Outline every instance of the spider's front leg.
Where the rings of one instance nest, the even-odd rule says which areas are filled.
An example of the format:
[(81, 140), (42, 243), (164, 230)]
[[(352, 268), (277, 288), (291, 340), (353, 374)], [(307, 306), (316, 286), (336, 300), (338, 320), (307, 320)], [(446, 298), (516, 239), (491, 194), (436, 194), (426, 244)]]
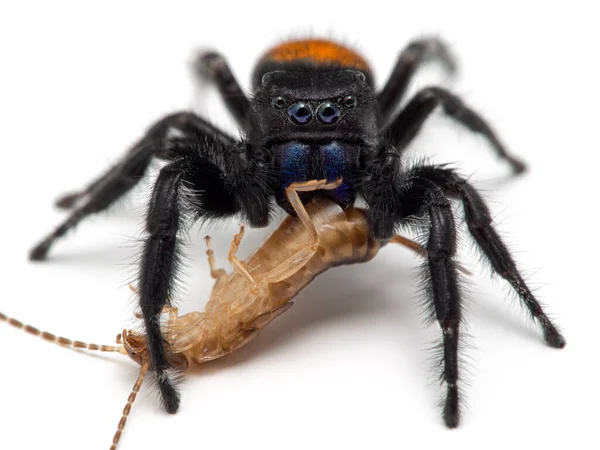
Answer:
[(508, 249), (493, 226), (493, 221), (490, 211), (482, 198), (475, 188), (453, 170), (437, 166), (423, 166), (413, 168), (410, 176), (418, 178), (435, 185), (449, 196), (458, 199), (463, 205), (467, 227), (480, 250), (491, 266), (493, 272), (508, 282), (517, 294), (522, 304), (529, 312), (532, 318), (541, 326), (544, 338), (548, 345), (555, 348), (562, 348), (566, 345), (566, 341), (558, 329), (544, 311), (542, 307), (526, 283)]
[(189, 224), (185, 222), (186, 215), (193, 219), (223, 217), (241, 213), (251, 225), (259, 226), (269, 222), (269, 200), (272, 194), (267, 188), (266, 174), (268, 169), (260, 164), (245, 144), (237, 144), (228, 148), (215, 138), (207, 135), (201, 140), (180, 140), (175, 143), (183, 157), (166, 166), (161, 170), (153, 190), (146, 221), (146, 238), (144, 244), (139, 276), (139, 299), (146, 330), (152, 365), (152, 369), (156, 372), (159, 387), (165, 408), (170, 413), (175, 413), (179, 405), (179, 395), (168, 373), (170, 366), (164, 346), (160, 325), (160, 316), (165, 306), (170, 304), (180, 251), (178, 233)]
[[(449, 429), (458, 426), (460, 414), (459, 403), (459, 370), (458, 357), (461, 315), (461, 293), (459, 287), (458, 264), (454, 261), (456, 250), (456, 230), (452, 209), (449, 201), (441, 189), (424, 183), (417, 179), (412, 179), (397, 184), (396, 198), (391, 211), (396, 216), (394, 221), (389, 214), (387, 219), (380, 215), (374, 220), (393, 220), (382, 228), (392, 229), (407, 218), (419, 214), (427, 215), (430, 220), (429, 237), (427, 243), (428, 294), (431, 298), (432, 314), (442, 328), (443, 344), (443, 378), (447, 391), (443, 415), (444, 420)], [(377, 207), (386, 207), (382, 202)], [(382, 229), (381, 225), (377, 225), (375, 229)]]
[(363, 194), (370, 208), (370, 218), (375, 237), (388, 238), (399, 225), (414, 226), (414, 217), (424, 216), (429, 219), (429, 236), (427, 246), (429, 290), (434, 317), (442, 328), (444, 369), (443, 376), (447, 389), (447, 395), (443, 414), (446, 425), (451, 428), (458, 426), (460, 414), (458, 386), (459, 378), (458, 361), (459, 339), (459, 328), (461, 317), (461, 295), (458, 281), (457, 264), (454, 260), (456, 249), (456, 230), (450, 199), (455, 198), (462, 202), (469, 231), (483, 254), (490, 263), (494, 272), (507, 281), (513, 288), (534, 319), (541, 326), (546, 344), (556, 348), (563, 348), (566, 342), (558, 329), (548, 317), (522, 277), (510, 253), (493, 227), (491, 214), (480, 195), (468, 182), (454, 171), (440, 166), (417, 166), (409, 170), (402, 169), (398, 152), (392, 147), (382, 148), (366, 168), (363, 184)]

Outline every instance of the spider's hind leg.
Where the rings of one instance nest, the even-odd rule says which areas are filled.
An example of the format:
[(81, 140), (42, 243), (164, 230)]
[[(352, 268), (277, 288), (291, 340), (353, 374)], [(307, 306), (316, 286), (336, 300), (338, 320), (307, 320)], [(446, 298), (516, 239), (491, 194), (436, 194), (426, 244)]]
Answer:
[(408, 86), (415, 73), (422, 64), (435, 59), (441, 63), (449, 73), (454, 73), (456, 69), (456, 65), (453, 57), (445, 43), (438, 38), (434, 37), (430, 37), (413, 41), (402, 51), (397, 61), (387, 82), (377, 96), (377, 100), (382, 114), (384, 125), (388, 122), (399, 105), (405, 94)]
[(453, 170), (438, 166), (423, 166), (413, 168), (408, 177), (429, 183), (446, 194), (461, 201), (464, 209), (467, 227), (482, 253), (491, 265), (493, 272), (508, 282), (520, 299), (523, 305), (542, 328), (544, 339), (550, 347), (561, 348), (566, 345), (566, 341), (558, 329), (544, 311), (541, 305), (535, 297), (523, 278), (511, 254), (493, 226), (492, 216), (484, 200), (475, 188)]
[(142, 171), (149, 162), (151, 158), (155, 158), (170, 161), (179, 155), (170, 155), (166, 149), (171, 132), (177, 130), (185, 135), (196, 132), (207, 132), (219, 137), (225, 145), (233, 143), (232, 138), (198, 116), (189, 112), (178, 112), (167, 116), (154, 123), (147, 131), (145, 135), (132, 149), (128, 151), (122, 159), (99, 176), (82, 189), (64, 194), (56, 200), (55, 205), (62, 209), (71, 209), (84, 199), (90, 196), (103, 185), (116, 176), (124, 178), (137, 176), (132, 171), (132, 165), (136, 160), (140, 166), (138, 170)]
[[(448, 196), (434, 184), (409, 173), (406, 180), (399, 185), (399, 200), (404, 208), (395, 220), (395, 224), (414, 225), (414, 217), (424, 216), (429, 219), (429, 230), (426, 248), (427, 268), (426, 276), (429, 300), (433, 317), (442, 329), (443, 369), (442, 379), (446, 386), (446, 398), (443, 411), (443, 418), (449, 428), (456, 428), (460, 422), (459, 374), (459, 341), (462, 312), (462, 298), (459, 283), (459, 266), (456, 260), (457, 237), (454, 216)], [(374, 224), (375, 228), (393, 228), (387, 224), (382, 227)], [(376, 220), (382, 220), (383, 216), (375, 215)], [(393, 242), (399, 242), (394, 237)]]
[(400, 112), (382, 133), (390, 136), (393, 144), (400, 152), (404, 151), (413, 140), (422, 128), (427, 118), (440, 106), (446, 115), (455, 120), (473, 132), (482, 135), (494, 149), (497, 155), (508, 163), (516, 174), (526, 171), (526, 165), (517, 158), (510, 154), (496, 133), (484, 118), (478, 113), (466, 105), (459, 97), (444, 89), (437, 87), (428, 87), (418, 92)]
[(61, 197), (58, 202), (59, 206), (65, 207), (72, 206), (79, 198), (87, 197), (84, 203), (72, 211), (69, 217), (31, 250), (29, 256), (31, 260), (41, 260), (45, 259), (50, 248), (56, 240), (63, 236), (88, 216), (105, 210), (136, 185), (143, 176), (152, 158), (154, 150), (151, 146), (136, 146), (121, 164), (111, 169), (100, 179), (92, 184), (82, 192)]
[(250, 284), (254, 291), (258, 289), (257, 283), (247, 269), (244, 263), (238, 258), (236, 254), (238, 250), (244, 235), (245, 231), (245, 226), (240, 224), (240, 229), (239, 233), (234, 236), (231, 243), (228, 258), (233, 268), (237, 273), (245, 278)]
[(178, 150), (174, 150), (169, 144), (171, 131), (176, 130), (185, 136), (199, 138), (208, 134), (223, 145), (233, 144), (233, 139), (201, 118), (189, 112), (180, 112), (162, 118), (149, 128), (144, 137), (116, 164), (82, 190), (66, 194), (59, 198), (56, 203), (60, 208), (67, 209), (75, 207), (68, 218), (31, 250), (29, 256), (31, 260), (43, 260), (56, 240), (62, 237), (88, 216), (104, 211), (129, 192), (144, 176), (148, 167), (154, 158), (171, 161), (183, 156)]
[(248, 131), (250, 126), (249, 121), (251, 111), (250, 102), (242, 90), (227, 62), (224, 56), (219, 53), (211, 51), (202, 52), (197, 55), (194, 67), (196, 75), (200, 78), (206, 78), (215, 83), (228, 109), (242, 129)]
[(544, 339), (549, 346), (556, 348), (563, 348), (566, 344), (566, 340), (552, 321), (544, 311), (541, 305), (535, 297), (520, 273), (509, 251), (492, 225), (492, 216), (484, 201), (476, 190), (462, 178), (455, 176), (454, 186), (464, 206), (466, 220), (469, 231), (492, 267), (493, 271), (508, 282), (518, 295), (523, 305), (529, 312), (532, 318), (541, 326)]
[[(562, 348), (565, 344), (565, 340), (557, 328), (545, 313), (520, 274), (510, 253), (492, 225), (492, 216), (484, 201), (474, 188), (454, 171), (443, 166), (427, 165), (418, 165), (404, 172), (400, 164), (400, 159), (390, 149), (371, 170), (379, 169), (378, 175), (365, 192), (365, 199), (369, 206), (371, 224), (375, 234), (379, 233), (383, 237), (389, 236), (398, 225), (418, 226), (415, 217), (425, 217), (429, 219), (429, 236), (427, 246), (428, 289), (434, 317), (442, 329), (443, 343), (443, 379), (446, 385), (447, 393), (443, 414), (446, 425), (451, 428), (458, 426), (460, 418), (459, 373), (458, 355), (459, 351), (459, 329), (461, 321), (462, 301), (458, 275), (461, 266), (455, 261), (457, 243), (455, 221), (450, 201), (454, 197), (462, 202), (469, 231), (495, 272), (509, 282), (533, 317), (541, 326), (546, 341), (551, 347)], [(393, 170), (381, 170), (389, 166)]]

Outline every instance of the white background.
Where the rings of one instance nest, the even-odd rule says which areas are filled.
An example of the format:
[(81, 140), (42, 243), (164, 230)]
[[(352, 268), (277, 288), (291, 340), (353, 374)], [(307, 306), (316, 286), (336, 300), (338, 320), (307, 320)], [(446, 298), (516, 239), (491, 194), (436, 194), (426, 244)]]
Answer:
[[(486, 194), (499, 226), (537, 293), (565, 333), (569, 345), (561, 352), (544, 345), (540, 333), (525, 317), (502, 283), (490, 281), (467, 244), (460, 257), (475, 273), (469, 282), (469, 349), (465, 350), (464, 419), (458, 430), (444, 429), (437, 404), (442, 395), (426, 349), (440, 336), (436, 326), (428, 328), (418, 318), (413, 256), (401, 248), (387, 248), (370, 264), (332, 270), (315, 281), (297, 298), (296, 305), (245, 349), (196, 371), (183, 381), (181, 412), (171, 417), (159, 409), (154, 391), (146, 385), (134, 406), (120, 448), (280, 449), (371, 448), (383, 449), (593, 448), (599, 411), (597, 320), (599, 316), (597, 213), (598, 184), (598, 15), (589, 2), (562, 2), (565, 7), (519, 2), (416, 1), (384, 4), (369, 0), (361, 4), (299, 1), (233, 4), (229, 2), (170, 2), (151, 6), (149, 2), (106, 2), (95, 8), (81, 2), (3, 2), (0, 8), (0, 142), (3, 159), (0, 179), (2, 312), (68, 337), (110, 345), (119, 331), (131, 325), (134, 300), (125, 285), (134, 275), (148, 182), (108, 214), (89, 220), (54, 247), (47, 264), (28, 263), (27, 250), (65, 216), (51, 206), (59, 194), (82, 186), (120, 156), (157, 117), (191, 107), (234, 134), (236, 130), (212, 88), (199, 88), (189, 73), (195, 48), (216, 48), (223, 52), (246, 90), (255, 59), (269, 46), (286, 37), (330, 36), (356, 46), (371, 62), (379, 84), (385, 80), (401, 48), (415, 37), (437, 33), (449, 42), (460, 63), (459, 77), (451, 79), (435, 66), (421, 71), (410, 92), (431, 82), (451, 88), (492, 122), (513, 152), (526, 160), (532, 171), (515, 181), (504, 178), (508, 171), (483, 141), (438, 115), (431, 119), (412, 147), (412, 156), (431, 156), (435, 162), (454, 161)], [(137, 372), (134, 363), (119, 356), (90, 355), (62, 349), (3, 325), (0, 329), (1, 448), (107, 449)], [(211, 291), (202, 239), (207, 230), (192, 230), (185, 286), (177, 301), (184, 311), (202, 308)], [(219, 264), (225, 266), (227, 249), (236, 225), (211, 228)], [(269, 230), (253, 230), (241, 248), (244, 256), (259, 244)]]

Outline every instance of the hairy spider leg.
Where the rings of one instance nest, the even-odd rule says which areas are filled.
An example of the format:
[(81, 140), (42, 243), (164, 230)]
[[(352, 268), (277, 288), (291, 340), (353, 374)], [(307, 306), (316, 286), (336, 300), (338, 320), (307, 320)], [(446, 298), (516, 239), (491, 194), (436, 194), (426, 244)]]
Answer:
[(424, 64), (430, 61), (436, 61), (442, 64), (445, 69), (451, 74), (456, 73), (456, 64), (453, 56), (444, 42), (436, 37), (429, 37), (410, 42), (400, 54), (389, 78), (377, 95), (377, 99), (381, 112), (383, 124), (387, 124), (390, 120), (403, 99), (409, 84), (418, 69)]
[(515, 173), (520, 173), (526, 170), (525, 164), (514, 156), (510, 155), (506, 148), (492, 128), (479, 114), (465, 105), (457, 96), (446, 90), (438, 87), (428, 87), (417, 93), (382, 132), (388, 135), (393, 145), (402, 153), (414, 139), (423, 126), (426, 119), (440, 106), (447, 115), (475, 133), (481, 134), (495, 150), (498, 156), (507, 161)]
[(484, 119), (476, 112), (464, 105), (458, 97), (443, 89), (435, 87), (426, 88), (419, 92), (400, 112), (394, 119), (394, 114), (405, 94), (408, 86), (416, 71), (422, 64), (432, 60), (438, 60), (451, 75), (457, 70), (454, 58), (445, 43), (436, 37), (429, 37), (411, 42), (400, 54), (389, 79), (377, 95), (378, 104), (381, 112), (382, 134), (390, 137), (392, 143), (400, 150), (404, 150), (421, 129), (425, 121), (433, 112), (437, 106), (442, 106), (443, 111), (449, 116), (474, 132), (483, 135), (493, 147), (498, 155), (509, 163), (515, 173), (522, 173), (526, 168), (525, 164), (514, 156), (510, 155), (497, 135)]
[(250, 118), (251, 112), (250, 101), (244, 93), (230, 68), (226, 59), (222, 54), (212, 51), (198, 53), (194, 66), (196, 75), (201, 79), (206, 78), (215, 83), (226, 106), (240, 127), (247, 132), (250, 128)]
[(241, 213), (252, 226), (263, 226), (268, 222), (271, 205), (269, 200), (274, 192), (268, 181), (268, 167), (258, 165), (260, 157), (247, 142), (235, 141), (229, 146), (218, 132), (210, 133), (204, 130), (198, 130), (169, 142), (168, 149), (174, 149), (180, 157), (161, 169), (154, 185), (147, 213), (145, 226), (146, 236), (144, 241), (139, 274), (140, 305), (143, 315), (151, 361), (150, 369), (156, 373), (158, 385), (165, 408), (170, 413), (175, 413), (179, 406), (180, 398), (168, 372), (170, 365), (166, 356), (160, 324), (160, 315), (165, 305), (169, 305), (175, 282), (181, 251), (179, 233), (187, 229), (197, 220), (225, 218)]
[(155, 123), (141, 140), (130, 150), (126, 154), (120, 162), (110, 168), (102, 175), (79, 192), (66, 194), (58, 199), (57, 206), (66, 209), (75, 208), (67, 219), (32, 249), (29, 256), (31, 260), (41, 260), (45, 259), (50, 248), (54, 242), (76, 226), (88, 216), (105, 210), (127, 193), (143, 178), (150, 163), (155, 158), (169, 161), (181, 157), (176, 146), (169, 146), (169, 134), (175, 129), (188, 136), (197, 136), (208, 132), (225, 145), (231, 145), (234, 141), (224, 133), (201, 118), (191, 113), (184, 112), (168, 116)]
[(419, 166), (408, 172), (401, 188), (401, 197), (405, 210), (398, 223), (410, 224), (409, 217), (416, 214), (426, 214), (430, 220), (429, 238), (427, 246), (431, 294), (435, 317), (441, 326), (443, 334), (443, 351), (444, 367), (443, 378), (447, 386), (447, 395), (443, 414), (446, 424), (450, 427), (457, 427), (460, 418), (458, 384), (459, 377), (458, 368), (459, 327), (461, 319), (461, 297), (457, 273), (457, 264), (454, 260), (456, 249), (456, 231), (450, 198), (457, 198), (463, 203), (468, 229), (482, 252), (491, 265), (494, 272), (509, 282), (534, 319), (541, 325), (545, 341), (552, 347), (561, 348), (566, 344), (561, 334), (545, 313), (520, 274), (508, 250), (493, 227), (491, 215), (484, 201), (473, 187), (453, 170), (438, 166)]
[(158, 384), (166, 410), (171, 413), (175, 413), (179, 405), (179, 394), (175, 388), (167, 372), (170, 367), (164, 350), (159, 318), (164, 306), (169, 304), (178, 267), (180, 251), (178, 233), (191, 225), (191, 221), (185, 221), (181, 211), (183, 205), (197, 217), (223, 217), (232, 215), (239, 211), (239, 203), (232, 192), (225, 187), (226, 178), (219, 169), (219, 162), (226, 158), (227, 147), (219, 144), (217, 140), (208, 135), (203, 137), (202, 146), (198, 147), (198, 141), (184, 143), (188, 152), (185, 157), (166, 166), (161, 170), (155, 184), (149, 206), (146, 223), (146, 234), (142, 255), (139, 281), (140, 303), (145, 325), (151, 357), (151, 369), (156, 372)]

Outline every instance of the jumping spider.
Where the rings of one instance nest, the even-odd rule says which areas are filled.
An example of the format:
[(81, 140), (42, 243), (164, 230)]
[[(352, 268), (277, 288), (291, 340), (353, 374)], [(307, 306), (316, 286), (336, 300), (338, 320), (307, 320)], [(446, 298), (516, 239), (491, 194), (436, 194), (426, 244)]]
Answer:
[(262, 56), (254, 70), (251, 99), (243, 93), (223, 56), (213, 52), (201, 54), (196, 65), (199, 73), (216, 83), (225, 102), (247, 137), (232, 137), (191, 112), (175, 113), (157, 121), (119, 163), (83, 190), (60, 198), (56, 205), (73, 211), (66, 221), (31, 251), (31, 260), (43, 260), (53, 243), (87, 216), (102, 211), (126, 193), (143, 177), (152, 159), (167, 161), (156, 180), (147, 214), (145, 239), (139, 274), (139, 298), (147, 334), (152, 365), (167, 412), (176, 413), (180, 397), (168, 374), (169, 365), (163, 345), (159, 317), (173, 289), (179, 251), (178, 233), (190, 223), (182, 220), (191, 212), (194, 219), (218, 219), (240, 214), (253, 227), (267, 226), (274, 204), (294, 215), (284, 191), (291, 183), (315, 179), (344, 180), (336, 190), (302, 193), (302, 202), (308, 202), (314, 195), (327, 196), (346, 209), (360, 196), (368, 204), (371, 230), (375, 238), (387, 240), (399, 226), (415, 227), (414, 216), (428, 218), (429, 234), (427, 242), (430, 302), (443, 333), (444, 379), (448, 391), (442, 417), (449, 428), (459, 424), (458, 363), (459, 326), (461, 319), (461, 295), (457, 279), (455, 219), (450, 199), (459, 199), (464, 209), (468, 230), (496, 273), (509, 282), (542, 330), (547, 344), (561, 349), (566, 343), (524, 281), (504, 243), (493, 228), (491, 214), (479, 193), (460, 174), (445, 166), (421, 163), (407, 168), (403, 163), (403, 153), (431, 114), (438, 106), (450, 117), (487, 139), (499, 157), (505, 160), (517, 174), (525, 169), (523, 164), (509, 154), (495, 133), (483, 118), (446, 89), (431, 86), (420, 91), (399, 112), (395, 113), (417, 68), (426, 60), (437, 59), (451, 70), (455, 66), (443, 43), (434, 38), (413, 41), (401, 54), (384, 88), (376, 91), (372, 71), (363, 57), (349, 48), (327, 40), (303, 40), (286, 42), (271, 49)]

